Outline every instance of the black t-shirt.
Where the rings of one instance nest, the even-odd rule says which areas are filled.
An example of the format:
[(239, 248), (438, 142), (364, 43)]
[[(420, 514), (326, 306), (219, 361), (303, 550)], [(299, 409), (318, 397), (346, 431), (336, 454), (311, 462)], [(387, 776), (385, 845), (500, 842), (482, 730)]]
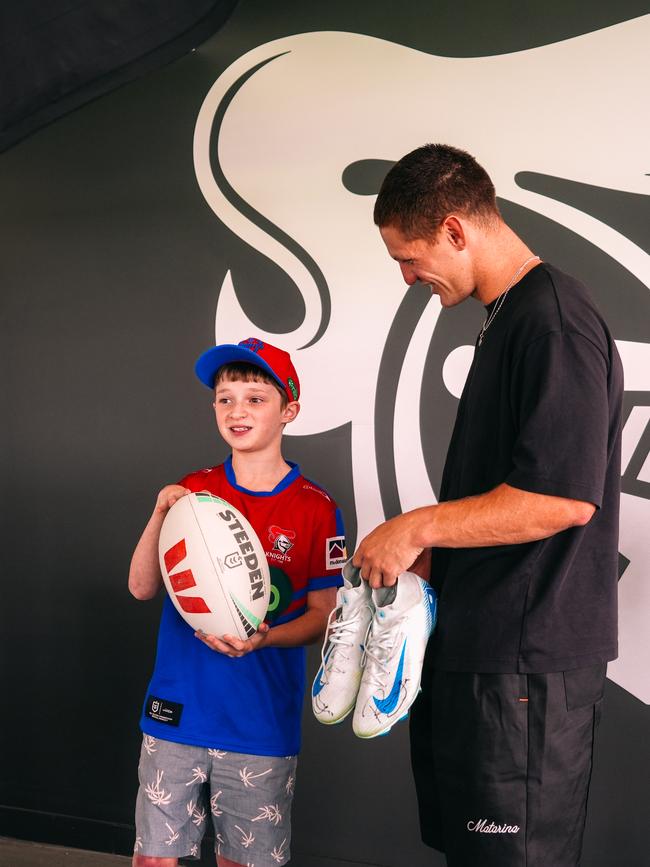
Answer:
[(540, 263), (513, 286), (477, 349), (461, 398), (442, 480), (441, 501), (485, 493), (502, 483), (531, 492), (588, 501), (599, 507), (590, 522), (537, 542), (479, 548), (433, 549), (432, 582), (439, 592), (439, 623), (429, 648), (436, 669), (481, 672), (549, 672), (587, 666), (617, 657), (617, 600), (621, 417), (623, 369), (613, 340), (584, 285), (550, 265)]

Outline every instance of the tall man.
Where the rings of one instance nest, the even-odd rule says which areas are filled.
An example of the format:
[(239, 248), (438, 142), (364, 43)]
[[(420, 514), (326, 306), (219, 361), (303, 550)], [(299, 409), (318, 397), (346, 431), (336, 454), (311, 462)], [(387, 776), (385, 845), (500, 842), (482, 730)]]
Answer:
[(428, 547), (432, 549), (431, 581), (439, 593), (439, 622), (425, 661), (422, 693), (411, 715), (411, 749), (423, 840), (446, 854), (449, 867), (573, 867), (579, 863), (592, 761), (594, 732), (599, 718), (607, 661), (616, 658), (618, 530), (622, 369), (612, 336), (584, 286), (540, 259), (501, 219), (491, 179), (469, 154), (448, 146), (426, 145), (405, 156), (388, 173), (377, 199), (374, 216), (389, 254), (396, 260), (408, 285), (422, 280), (447, 308), (473, 297), (487, 308), (461, 400), (442, 479), (439, 503), (405, 513), (379, 526), (362, 541), (353, 560), (373, 587), (392, 584)]

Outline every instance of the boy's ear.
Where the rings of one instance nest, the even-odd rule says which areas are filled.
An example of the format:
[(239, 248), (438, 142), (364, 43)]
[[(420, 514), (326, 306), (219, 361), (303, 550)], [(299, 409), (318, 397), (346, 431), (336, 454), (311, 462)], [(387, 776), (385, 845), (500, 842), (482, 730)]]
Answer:
[(300, 409), (300, 405), (298, 401), (290, 401), (287, 405), (283, 411), (281, 419), (283, 423), (288, 423), (292, 422), (296, 418), (299, 413)]

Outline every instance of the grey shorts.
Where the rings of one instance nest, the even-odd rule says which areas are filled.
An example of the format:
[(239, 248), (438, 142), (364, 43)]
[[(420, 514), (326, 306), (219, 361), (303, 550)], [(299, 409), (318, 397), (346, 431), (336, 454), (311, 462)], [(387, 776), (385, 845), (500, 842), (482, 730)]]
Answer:
[(290, 816), (298, 757), (257, 756), (180, 744), (144, 735), (139, 764), (139, 788), (136, 805), (136, 837), (134, 854), (153, 857), (200, 857), (201, 841), (211, 815), (214, 828), (216, 854), (241, 864), (253, 864), (257, 867), (275, 867), (289, 861), (291, 831)]

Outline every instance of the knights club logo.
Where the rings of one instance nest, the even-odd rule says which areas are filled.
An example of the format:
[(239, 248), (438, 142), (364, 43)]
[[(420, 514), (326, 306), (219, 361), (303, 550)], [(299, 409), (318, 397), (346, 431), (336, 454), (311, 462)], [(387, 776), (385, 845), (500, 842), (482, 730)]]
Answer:
[(268, 529), (268, 538), (273, 544), (273, 549), (285, 554), (294, 546), (294, 541), (296, 537), (296, 532), (292, 530), (286, 530), (276, 525), (271, 525)]

